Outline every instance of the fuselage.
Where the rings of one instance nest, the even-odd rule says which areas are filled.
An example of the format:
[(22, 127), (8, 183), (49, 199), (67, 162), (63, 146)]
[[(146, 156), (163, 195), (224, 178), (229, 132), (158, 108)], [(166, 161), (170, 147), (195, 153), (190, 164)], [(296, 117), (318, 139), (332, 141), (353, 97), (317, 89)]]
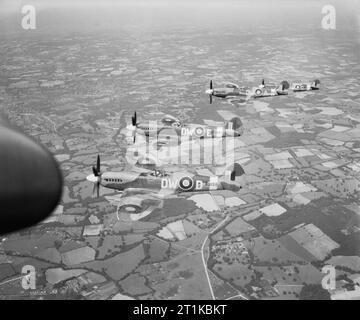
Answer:
[(287, 91), (283, 90), (281, 90), (281, 88), (275, 85), (261, 85), (258, 87), (253, 89), (253, 97), (256, 98), (266, 97), (273, 96), (282, 95), (286, 95), (288, 94)]
[(223, 88), (219, 88), (207, 90), (206, 93), (211, 94), (216, 97), (225, 98), (237, 97), (240, 96), (245, 97), (249, 95), (249, 88), (245, 87), (235, 88), (231, 88), (225, 87)]
[(249, 87), (231, 88), (226, 87), (224, 88), (219, 88), (207, 90), (206, 93), (210, 94), (213, 96), (222, 98), (243, 97), (255, 97), (253, 98), (266, 97), (280, 95), (285, 95), (288, 93), (284, 90), (281, 90), (281, 88), (275, 85), (261, 85), (250, 89)]
[(319, 90), (319, 86), (315, 84), (315, 82), (295, 82), (291, 84), (291, 88), (294, 92), (303, 91)]
[[(234, 184), (221, 181), (218, 176), (190, 175), (186, 173), (180, 173), (168, 174), (154, 170), (156, 171), (142, 173), (134, 172), (104, 172), (101, 176), (99, 181), (102, 186), (111, 189), (123, 191), (127, 189), (146, 189), (154, 192), (169, 191), (170, 193), (197, 192), (215, 190), (230, 190), (237, 191), (241, 188)], [(94, 181), (98, 178), (91, 175), (86, 178), (90, 181)]]
[(234, 130), (230, 128), (226, 128), (225, 125), (221, 126), (214, 126), (194, 124), (180, 125), (175, 126), (171, 125), (164, 125), (163, 123), (159, 122), (150, 125), (149, 122), (141, 122), (136, 125), (137, 133), (141, 133), (147, 136), (152, 136), (156, 137), (162, 134), (167, 135), (171, 134), (183, 137), (184, 136), (200, 138), (212, 138), (216, 137), (237, 136), (241, 136), (242, 133), (240, 129)]

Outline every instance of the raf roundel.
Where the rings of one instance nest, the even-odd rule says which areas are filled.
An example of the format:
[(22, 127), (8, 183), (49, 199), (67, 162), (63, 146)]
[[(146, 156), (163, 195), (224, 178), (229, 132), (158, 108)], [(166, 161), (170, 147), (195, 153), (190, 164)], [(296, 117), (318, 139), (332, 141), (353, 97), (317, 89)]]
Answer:
[(197, 127), (195, 130), (195, 135), (198, 137), (202, 137), (204, 134), (204, 129), (201, 127)]
[(193, 182), (192, 178), (188, 177), (184, 177), (180, 179), (179, 183), (179, 187), (184, 191), (188, 191), (192, 189), (193, 187)]

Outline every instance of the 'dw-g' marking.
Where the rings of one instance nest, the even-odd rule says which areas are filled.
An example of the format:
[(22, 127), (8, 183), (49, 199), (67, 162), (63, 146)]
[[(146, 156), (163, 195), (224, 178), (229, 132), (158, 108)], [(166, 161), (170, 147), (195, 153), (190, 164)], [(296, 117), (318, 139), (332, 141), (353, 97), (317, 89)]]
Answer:
[(161, 188), (164, 189), (179, 189), (182, 191), (202, 190), (204, 187), (204, 182), (200, 180), (195, 180), (194, 182), (194, 179), (190, 177), (183, 177), (179, 179), (173, 179), (165, 178), (161, 179)]

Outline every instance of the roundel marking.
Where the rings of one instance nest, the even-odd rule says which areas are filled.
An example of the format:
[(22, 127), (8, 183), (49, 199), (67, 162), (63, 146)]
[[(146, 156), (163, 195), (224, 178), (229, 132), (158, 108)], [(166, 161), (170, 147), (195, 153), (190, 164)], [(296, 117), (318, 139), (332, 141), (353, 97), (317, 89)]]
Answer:
[(193, 179), (189, 177), (184, 177), (180, 179), (179, 184), (180, 189), (182, 189), (184, 191), (188, 191), (192, 189), (193, 187)]
[(295, 89), (299, 89), (300, 87), (301, 86), (297, 85), (296, 84)]
[(262, 90), (260, 89), (256, 89), (255, 92), (256, 95), (261, 95), (262, 94)]
[(306, 83), (305, 85), (304, 83), (301, 87), (302, 89), (306, 89), (307, 87)]
[(196, 133), (194, 134), (198, 137), (202, 137), (204, 134), (204, 129), (201, 127), (197, 127), (194, 132)]

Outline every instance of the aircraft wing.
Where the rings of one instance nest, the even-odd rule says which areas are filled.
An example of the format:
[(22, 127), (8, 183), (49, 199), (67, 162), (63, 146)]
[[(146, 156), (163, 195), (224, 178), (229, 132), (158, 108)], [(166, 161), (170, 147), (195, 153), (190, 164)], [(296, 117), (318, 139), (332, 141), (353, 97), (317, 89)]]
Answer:
[(114, 195), (105, 196), (105, 199), (111, 204), (115, 206), (119, 206), (123, 202), (123, 198), (130, 197), (137, 197), (153, 199), (155, 198), (158, 199), (163, 199), (174, 194), (174, 190), (170, 189), (163, 189), (159, 190), (134, 188), (130, 188), (125, 191)]

